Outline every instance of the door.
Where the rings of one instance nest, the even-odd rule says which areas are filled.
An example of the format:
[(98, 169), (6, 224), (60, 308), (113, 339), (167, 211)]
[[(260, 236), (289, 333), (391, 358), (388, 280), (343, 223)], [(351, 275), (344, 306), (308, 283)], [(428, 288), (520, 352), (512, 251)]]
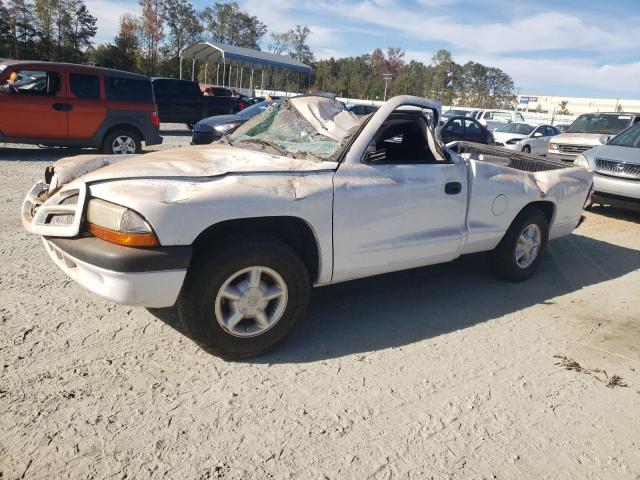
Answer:
[(67, 126), (68, 106), (66, 96), (66, 89), (62, 82), (62, 70), (54, 66), (42, 66), (32, 67), (19, 65), (8, 69), (4, 73), (0, 87), (0, 130), (6, 137), (32, 139), (67, 139)]
[(201, 119), (201, 113), (204, 100), (196, 83), (185, 81), (174, 81), (172, 88), (172, 111), (176, 122), (195, 123)]
[(445, 160), (436, 160), (429, 142), (425, 119), (413, 119), (399, 125), (391, 114), (389, 123), (383, 124), (361, 162), (341, 164), (334, 177), (334, 266), (333, 281), (340, 281), (448, 261), (458, 257), (465, 222), (467, 191), (465, 166)]
[(442, 139), (445, 144), (450, 142), (457, 141), (461, 141), (465, 140), (464, 131), (464, 119), (460, 117), (453, 117), (446, 122), (441, 129), (440, 135)]
[(484, 127), (474, 120), (470, 119), (464, 119), (464, 128), (465, 132), (464, 136), (466, 141), (478, 143), (487, 143), (487, 140)]
[(531, 134), (528, 143), (531, 148), (531, 152), (539, 155), (547, 153), (547, 147), (549, 140), (550, 133), (547, 126), (538, 126)]
[(104, 87), (102, 77), (96, 72), (86, 69), (69, 68), (65, 70), (65, 75), (69, 89), (68, 103), (72, 106), (68, 113), (69, 139), (89, 139), (94, 136), (106, 117), (106, 103), (104, 95)]

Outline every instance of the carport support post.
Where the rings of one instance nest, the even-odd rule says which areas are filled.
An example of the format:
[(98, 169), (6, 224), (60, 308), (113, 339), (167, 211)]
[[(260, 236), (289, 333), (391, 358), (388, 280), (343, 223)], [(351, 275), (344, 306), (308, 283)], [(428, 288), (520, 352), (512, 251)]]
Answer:
[(226, 60), (223, 56), (223, 81), (222, 86), (225, 86), (226, 76)]
[(179, 78), (182, 79), (182, 68), (183, 60), (182, 56), (180, 56), (179, 61)]
[(261, 93), (263, 96), (264, 92), (264, 74), (265, 66), (263, 63), (261, 70)]
[(217, 62), (216, 77), (216, 85), (220, 85), (219, 80), (219, 62)]
[(254, 64), (252, 63), (251, 65), (250, 82), (249, 88), (251, 97), (252, 96), (254, 96), (253, 75), (254, 77)]
[(205, 85), (207, 82), (207, 77), (208, 63), (208, 59), (205, 63), (204, 81)]
[(196, 60), (194, 59), (196, 58), (192, 59), (192, 69), (191, 80), (194, 81), (195, 75), (195, 66)]
[(240, 90), (242, 87), (242, 81), (243, 73), (243, 69), (241, 66), (240, 71)]

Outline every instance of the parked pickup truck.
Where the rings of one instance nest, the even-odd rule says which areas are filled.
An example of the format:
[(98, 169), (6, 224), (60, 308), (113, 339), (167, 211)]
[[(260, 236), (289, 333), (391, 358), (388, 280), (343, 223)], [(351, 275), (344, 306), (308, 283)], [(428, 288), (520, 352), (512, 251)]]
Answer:
[(191, 127), (203, 118), (219, 115), (233, 114), (241, 110), (242, 106), (240, 98), (221, 96), (213, 96), (203, 95), (197, 82), (185, 80), (168, 78), (152, 78), (155, 101), (161, 122), (170, 123), (185, 123)]
[(125, 157), (72, 157), (58, 161), (28, 193), (22, 207), (22, 223), (27, 230), (40, 235), (53, 262), (84, 287), (114, 302), (150, 307), (177, 306), (178, 322), (187, 334), (211, 353), (234, 358), (262, 353), (277, 344), (305, 314), (311, 287), (449, 261), (472, 252), (490, 252), (495, 273), (512, 282), (528, 279), (538, 267), (548, 240), (569, 234), (579, 225), (592, 182), (590, 171), (495, 147), (460, 142), (453, 150), (445, 147), (435, 133), (441, 106), (436, 102), (412, 96), (393, 97), (374, 114), (360, 120), (335, 100), (315, 95), (290, 98), (246, 122), (234, 133), (213, 144)]
[(474, 117), (491, 132), (500, 127), (508, 123), (515, 122), (524, 122), (524, 118), (520, 112), (505, 110), (500, 110), (490, 109), (488, 110), (483, 110), (476, 112)]

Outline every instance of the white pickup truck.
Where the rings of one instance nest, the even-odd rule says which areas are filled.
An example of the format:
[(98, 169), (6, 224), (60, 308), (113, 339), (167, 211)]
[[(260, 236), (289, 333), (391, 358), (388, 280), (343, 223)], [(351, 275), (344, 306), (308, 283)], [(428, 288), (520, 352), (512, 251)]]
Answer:
[(511, 281), (525, 280), (535, 272), (548, 240), (568, 234), (579, 225), (592, 182), (592, 174), (583, 168), (568, 166), (485, 145), (458, 144), (455, 151), (442, 145), (434, 129), (440, 114), (440, 103), (406, 95), (390, 99), (374, 114), (360, 120), (335, 101), (321, 96), (303, 96), (286, 100), (244, 124), (235, 132), (216, 144), (121, 157), (82, 156), (63, 159), (47, 169), (44, 182), (37, 183), (25, 197), (21, 214), (24, 228), (41, 236), (52, 261), (87, 289), (115, 302), (150, 307), (177, 306), (178, 320), (188, 335), (213, 354), (234, 358), (258, 354), (275, 346), (305, 314), (311, 288), (388, 272), (446, 262), (473, 252), (490, 251), (495, 272)]

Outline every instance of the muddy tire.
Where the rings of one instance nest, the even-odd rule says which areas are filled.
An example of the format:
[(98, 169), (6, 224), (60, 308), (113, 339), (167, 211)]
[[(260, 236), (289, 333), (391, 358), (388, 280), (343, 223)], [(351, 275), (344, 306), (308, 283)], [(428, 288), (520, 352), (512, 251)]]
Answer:
[(305, 265), (298, 254), (286, 244), (275, 238), (256, 240), (240, 238), (232, 242), (223, 243), (215, 248), (215, 253), (208, 255), (197, 253), (191, 263), (177, 304), (178, 322), (185, 333), (209, 353), (228, 359), (235, 359), (262, 354), (274, 348), (305, 315), (311, 288), (309, 276)]
[(546, 215), (538, 208), (530, 207), (522, 211), (514, 220), (503, 238), (491, 255), (492, 270), (497, 276), (512, 282), (521, 282), (531, 277), (537, 269), (547, 245), (549, 225)]
[(138, 133), (129, 129), (116, 129), (108, 134), (105, 138), (103, 145), (103, 151), (108, 154), (127, 154), (142, 153), (142, 146), (141, 139)]
[(529, 145), (525, 145), (522, 149), (522, 152), (528, 154), (532, 153), (531, 152), (531, 147)]

